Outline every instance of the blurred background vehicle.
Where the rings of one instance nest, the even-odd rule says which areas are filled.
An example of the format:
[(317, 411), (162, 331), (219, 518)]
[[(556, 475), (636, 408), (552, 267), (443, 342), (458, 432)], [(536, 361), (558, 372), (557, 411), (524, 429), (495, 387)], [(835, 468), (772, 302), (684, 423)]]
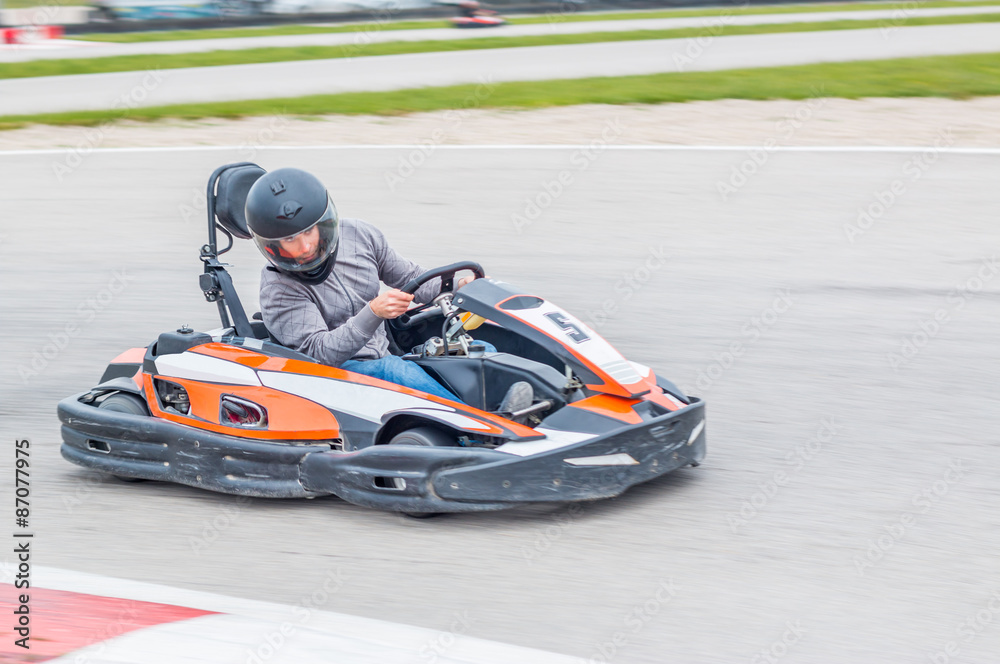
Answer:
[(408, 9), (433, 6), (431, 0), (211, 0), (200, 2), (181, 2), (173, 3), (163, 0), (93, 0), (92, 6), (96, 9), (99, 16), (108, 20), (151, 20), (161, 18), (171, 18), (176, 19), (210, 17), (253, 16), (268, 14), (338, 13), (369, 9), (382, 10), (389, 8), (396, 9)]

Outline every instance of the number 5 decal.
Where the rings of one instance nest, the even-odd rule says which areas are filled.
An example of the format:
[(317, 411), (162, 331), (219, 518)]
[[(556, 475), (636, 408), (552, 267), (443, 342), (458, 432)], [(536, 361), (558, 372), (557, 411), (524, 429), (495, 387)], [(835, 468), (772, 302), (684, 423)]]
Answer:
[(581, 343), (587, 341), (590, 337), (578, 326), (565, 317), (562, 313), (557, 312), (545, 313), (544, 316), (550, 320), (566, 332), (571, 339), (577, 343)]

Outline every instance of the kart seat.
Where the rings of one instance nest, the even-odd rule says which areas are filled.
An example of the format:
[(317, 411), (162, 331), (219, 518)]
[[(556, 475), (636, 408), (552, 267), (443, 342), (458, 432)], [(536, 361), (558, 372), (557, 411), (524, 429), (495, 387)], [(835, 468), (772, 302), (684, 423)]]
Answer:
[(278, 345), (283, 345), (266, 327), (263, 321), (261, 312), (257, 312), (253, 314), (251, 322), (251, 327), (254, 333), (254, 338), (269, 341)]
[(246, 198), (251, 187), (266, 171), (259, 166), (250, 163), (231, 167), (221, 173), (218, 178), (215, 199), (215, 214), (220, 224), (234, 236), (240, 239), (250, 239), (252, 236), (247, 225), (245, 213)]

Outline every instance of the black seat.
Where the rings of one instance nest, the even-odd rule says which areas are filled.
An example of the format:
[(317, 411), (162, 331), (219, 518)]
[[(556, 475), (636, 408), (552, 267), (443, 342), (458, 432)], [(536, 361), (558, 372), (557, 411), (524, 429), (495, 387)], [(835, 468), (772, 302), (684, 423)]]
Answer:
[(247, 195), (252, 185), (267, 172), (256, 164), (244, 164), (231, 167), (221, 173), (218, 178), (215, 199), (215, 214), (220, 224), (237, 238), (242, 239), (248, 239), (252, 237), (247, 225), (245, 213), (245, 207)]
[(262, 317), (261, 311), (254, 313), (250, 322), (252, 328), (254, 332), (254, 337), (258, 339), (269, 341), (278, 345), (282, 345), (278, 339), (267, 329)]

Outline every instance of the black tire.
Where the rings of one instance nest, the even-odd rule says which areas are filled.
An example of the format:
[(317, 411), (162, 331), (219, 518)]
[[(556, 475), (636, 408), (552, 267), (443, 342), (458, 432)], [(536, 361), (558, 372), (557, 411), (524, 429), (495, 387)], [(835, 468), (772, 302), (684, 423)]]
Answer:
[(436, 517), (443, 513), (431, 512), (408, 512), (404, 511), (399, 513), (409, 518), (418, 519), (426, 519)]
[(389, 442), (390, 445), (408, 445), (438, 447), (443, 447), (458, 446), (458, 442), (455, 437), (440, 429), (432, 427), (416, 427), (396, 434)]
[(139, 483), (147, 481), (147, 480), (143, 478), (139, 478), (129, 477), (117, 475), (111, 475), (114, 479), (120, 482), (127, 483)]
[(106, 397), (98, 406), (98, 408), (115, 412), (120, 412), (134, 415), (145, 416), (149, 416), (150, 413), (146, 404), (142, 399), (135, 395), (119, 392)]
[[(150, 413), (146, 404), (142, 399), (135, 395), (119, 392), (107, 396), (97, 407), (109, 411), (149, 417)], [(141, 478), (135, 478), (116, 475), (111, 475), (117, 480), (122, 482), (131, 483), (143, 482), (147, 480)]]
[[(431, 427), (416, 427), (397, 434), (390, 440), (389, 445), (405, 445), (439, 447), (457, 446), (458, 442), (455, 437), (439, 429)], [(434, 517), (440, 514), (435, 512), (400, 512), (405, 516), (416, 519), (424, 519)]]

